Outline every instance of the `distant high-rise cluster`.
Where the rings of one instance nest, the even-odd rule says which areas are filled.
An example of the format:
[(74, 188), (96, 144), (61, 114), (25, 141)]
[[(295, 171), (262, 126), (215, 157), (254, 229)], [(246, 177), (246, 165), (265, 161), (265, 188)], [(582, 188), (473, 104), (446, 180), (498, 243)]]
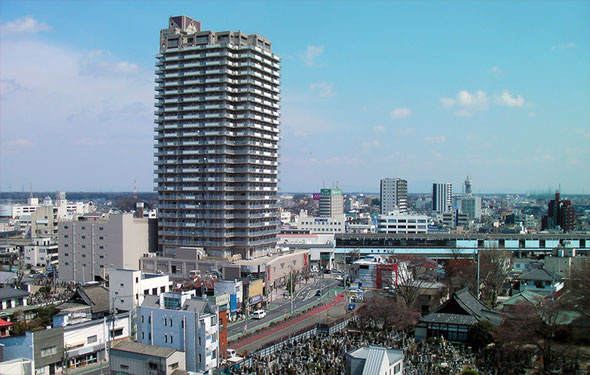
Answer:
[(556, 229), (560, 228), (564, 231), (572, 231), (575, 227), (575, 212), (573, 204), (570, 200), (560, 200), (560, 192), (555, 192), (555, 198), (548, 203), (548, 214), (542, 218), (542, 230), (552, 229)]
[(399, 178), (385, 178), (380, 181), (380, 212), (382, 215), (386, 215), (395, 210), (399, 210), (400, 214), (407, 212), (408, 193), (407, 186), (407, 181)]
[(440, 213), (449, 212), (452, 208), (452, 184), (448, 183), (434, 183), (433, 188), (432, 197), (433, 211)]
[(162, 250), (182, 246), (203, 247), (208, 254), (226, 257), (238, 254), (246, 258), (265, 254), (275, 248), (279, 214), (277, 204), (280, 75), (279, 58), (272, 53), (270, 41), (259, 35), (226, 31), (222, 32), (202, 31), (200, 22), (185, 16), (170, 17), (167, 28), (161, 30), (156, 75), (156, 140), (159, 242)]

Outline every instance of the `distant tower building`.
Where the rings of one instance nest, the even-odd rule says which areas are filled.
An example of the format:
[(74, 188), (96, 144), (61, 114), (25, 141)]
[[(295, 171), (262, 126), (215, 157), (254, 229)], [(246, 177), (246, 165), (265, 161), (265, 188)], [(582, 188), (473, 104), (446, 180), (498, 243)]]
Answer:
[(397, 209), (401, 213), (407, 212), (408, 193), (407, 188), (407, 181), (399, 178), (385, 178), (380, 181), (380, 213), (383, 215), (387, 215), (391, 212)]
[(433, 190), (432, 197), (433, 211), (437, 212), (442, 213), (452, 210), (452, 184), (448, 183), (433, 183)]
[(159, 244), (162, 251), (181, 246), (203, 247), (207, 253), (224, 257), (238, 255), (247, 258), (266, 254), (276, 247), (279, 219), (277, 197), (280, 108), (280, 59), (272, 53), (271, 42), (260, 35), (228, 31), (217, 32), (201, 30), (201, 23), (186, 16), (170, 17), (166, 27), (160, 33), (156, 73), (156, 171), (157, 175)]
[(464, 183), (465, 185), (465, 194), (467, 195), (472, 194), (472, 180), (470, 176), (467, 176), (467, 177)]
[(319, 204), (319, 217), (340, 217), (344, 215), (344, 204), (343, 197), (342, 193), (340, 189), (321, 189)]
[(543, 216), (541, 230), (561, 228), (564, 231), (572, 231), (575, 227), (575, 212), (574, 207), (570, 200), (560, 200), (560, 192), (555, 192), (555, 198), (548, 203), (548, 213), (544, 218)]

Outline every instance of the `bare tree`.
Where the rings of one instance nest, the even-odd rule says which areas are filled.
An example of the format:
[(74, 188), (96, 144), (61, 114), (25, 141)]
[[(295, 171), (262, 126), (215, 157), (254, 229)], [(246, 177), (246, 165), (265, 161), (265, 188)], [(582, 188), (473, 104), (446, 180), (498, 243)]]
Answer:
[(498, 295), (502, 292), (504, 283), (512, 267), (511, 255), (508, 251), (496, 248), (480, 250), (479, 257), (479, 261), (480, 299), (488, 304), (493, 308), (496, 304)]
[(495, 339), (498, 345), (498, 351), (511, 351), (528, 345), (536, 348), (541, 361), (541, 374), (549, 373), (558, 367), (568, 358), (573, 358), (573, 345), (571, 338), (571, 327), (562, 324), (563, 312), (568, 309), (568, 305), (562, 301), (554, 301), (546, 299), (535, 306), (531, 305), (519, 306), (517, 310), (513, 311), (506, 316), (502, 324), (495, 330)]
[(406, 330), (415, 326), (420, 315), (415, 309), (392, 296), (374, 295), (366, 300), (364, 306), (358, 310), (362, 321), (360, 322), (366, 326), (375, 326), (384, 330)]
[(418, 298), (424, 293), (426, 288), (436, 279), (436, 275), (433, 275), (429, 266), (430, 263), (423, 257), (412, 255), (395, 255), (386, 259), (386, 264), (396, 265), (397, 270), (390, 278), (384, 278), (386, 284), (391, 290), (395, 290), (395, 294), (402, 300), (406, 306), (415, 307)]

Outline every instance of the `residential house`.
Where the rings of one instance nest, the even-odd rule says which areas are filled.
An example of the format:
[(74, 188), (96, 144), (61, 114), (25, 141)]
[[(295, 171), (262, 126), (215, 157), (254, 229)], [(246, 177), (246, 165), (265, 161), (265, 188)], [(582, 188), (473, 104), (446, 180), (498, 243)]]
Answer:
[(558, 274), (550, 272), (542, 268), (540, 269), (536, 269), (522, 274), (517, 277), (519, 284), (519, 291), (522, 292), (526, 290), (531, 290), (540, 293), (549, 294), (553, 294), (561, 290), (564, 286), (563, 277)]
[(378, 375), (382, 374), (389, 375), (399, 375), (403, 374), (404, 364), (403, 350), (392, 349), (388, 349), (384, 347), (372, 346), (366, 346), (346, 353), (345, 375)]
[(111, 356), (110, 369), (112, 373), (124, 375), (145, 374), (152, 374), (171, 375), (175, 370), (185, 370), (185, 353), (172, 348), (127, 341), (120, 342), (111, 349)]

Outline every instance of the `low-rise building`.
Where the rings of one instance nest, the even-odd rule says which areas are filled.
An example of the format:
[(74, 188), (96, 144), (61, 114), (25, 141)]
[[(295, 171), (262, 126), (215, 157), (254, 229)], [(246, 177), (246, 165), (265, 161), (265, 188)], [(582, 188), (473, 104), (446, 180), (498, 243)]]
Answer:
[(387, 214), (379, 215), (377, 221), (377, 233), (428, 233), (428, 217), (425, 215), (414, 215), (402, 214), (398, 211), (394, 211)]
[(164, 293), (159, 296), (146, 295), (141, 306), (137, 308), (137, 341), (144, 344), (161, 346), (185, 352), (186, 371), (210, 372), (217, 367), (219, 359), (219, 327), (217, 307), (208, 303), (208, 301), (196, 297), (195, 290), (185, 292), (179, 293)]
[(346, 219), (344, 215), (336, 216), (332, 217), (328, 216), (314, 217), (309, 217), (305, 212), (301, 212), (296, 218), (297, 229), (311, 231), (311, 233), (346, 233)]
[(149, 374), (170, 375), (176, 370), (185, 370), (185, 353), (171, 348), (126, 341), (120, 342), (111, 349), (111, 358), (110, 369), (112, 373), (125, 375), (144, 374)]
[(530, 290), (538, 293), (551, 294), (558, 292), (564, 287), (563, 277), (556, 273), (550, 272), (543, 268), (539, 269), (536, 269), (522, 274), (518, 276), (519, 286), (519, 291), (522, 292), (528, 290)]
[(415, 328), (415, 335), (416, 339), (421, 339), (431, 337), (443, 337), (449, 341), (458, 342), (468, 342), (468, 336), (469, 328), (476, 323), (484, 320), (488, 320), (494, 325), (499, 325), (503, 319), (497, 311), (491, 309), (480, 301), (470, 292), (467, 287), (456, 292), (443, 304), (432, 312), (420, 318), (418, 323)]
[(24, 263), (33, 267), (40, 267), (57, 266), (58, 262), (58, 244), (50, 237), (46, 237), (42, 238), (33, 238), (33, 244), (24, 246)]
[(23, 290), (8, 287), (0, 288), (0, 310), (5, 310), (19, 307), (20, 306), (27, 306), (27, 298), (29, 295), (29, 293)]
[(63, 327), (47, 329), (32, 332), (28, 330), (25, 335), (17, 336), (13, 336), (0, 339), (0, 344), (4, 361), (18, 360), (23, 359), (30, 360), (33, 374), (55, 374), (62, 366), (64, 354)]
[(159, 296), (161, 293), (169, 292), (170, 283), (168, 275), (145, 273), (139, 270), (123, 269), (109, 269), (109, 297), (111, 310), (124, 311), (131, 311), (142, 304), (145, 295), (152, 295)]
[(403, 374), (404, 366), (404, 358), (402, 350), (394, 349), (388, 349), (384, 347), (374, 346), (371, 345), (351, 351), (346, 354), (346, 360), (345, 371), (346, 375), (370, 375), (374, 374), (397, 375)]

